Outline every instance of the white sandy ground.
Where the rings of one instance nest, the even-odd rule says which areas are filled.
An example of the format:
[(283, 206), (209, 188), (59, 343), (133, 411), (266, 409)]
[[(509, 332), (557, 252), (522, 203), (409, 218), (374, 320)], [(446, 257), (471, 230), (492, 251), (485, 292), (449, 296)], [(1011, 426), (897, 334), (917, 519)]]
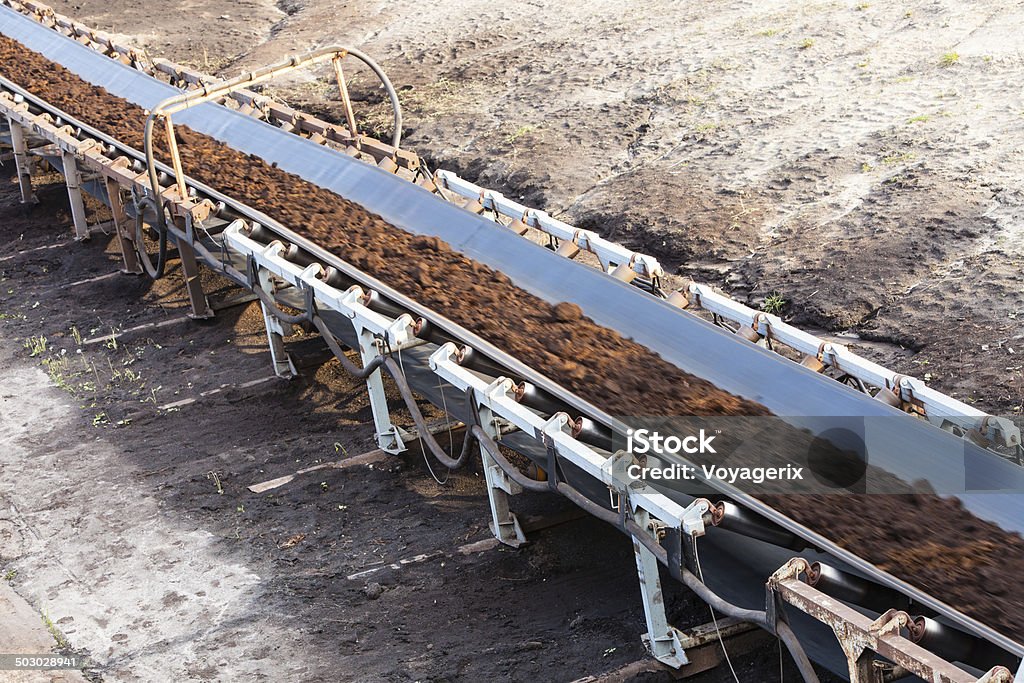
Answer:
[[(43, 653), (55, 644), (51, 637), (38, 638), (45, 614), (76, 649), (86, 651), (103, 664), (106, 681), (225, 680), (289, 680), (301, 675), (310, 659), (301, 642), (260, 605), (261, 579), (239, 558), (225, 551), (224, 543), (177, 512), (165, 513), (155, 493), (141, 484), (139, 467), (82, 424), (82, 413), (39, 367), (13, 361), (10, 351), (0, 353), (0, 409), (4, 427), (0, 435), (0, 562), (18, 572), (11, 583), (19, 596), (33, 607), (7, 624), (0, 616), (0, 636), (8, 627), (18, 634), (36, 634), (24, 647), (38, 645)], [(72, 439), (47, 432), (44, 425), (81, 425), (59, 431)], [(43, 674), (23, 680), (51, 680)], [(3, 638), (0, 651), (7, 652)]]
[[(45, 626), (38, 613), (5, 582), (0, 582), (0, 645), (0, 650), (6, 655), (44, 656), (55, 653), (56, 642)], [(81, 683), (86, 680), (78, 670), (71, 669), (59, 670), (46, 671), (32, 670), (8, 670), (0, 671), (0, 679), (8, 683)], [(0, 520), (0, 538), (5, 537), (9, 530), (4, 528), (4, 522)]]

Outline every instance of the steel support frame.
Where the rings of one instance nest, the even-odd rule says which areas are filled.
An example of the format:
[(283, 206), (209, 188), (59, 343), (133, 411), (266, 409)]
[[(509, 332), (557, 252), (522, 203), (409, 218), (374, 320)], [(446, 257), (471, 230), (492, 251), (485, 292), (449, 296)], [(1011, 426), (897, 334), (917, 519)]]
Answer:
[[(512, 512), (509, 502), (510, 497), (522, 492), (521, 486), (511, 480), (505, 472), (489, 454), (481, 445), (479, 449), (485, 478), (491, 515), (490, 529), (497, 540), (506, 545), (517, 548), (527, 542), (525, 534), (516, 515)], [(497, 442), (500, 436), (495, 414), (488, 404), (475, 406), (480, 424), (487, 435)], [(488, 392), (500, 392), (504, 394), (509, 391), (508, 380), (498, 379), (484, 390)]]
[[(106, 175), (103, 180), (110, 208), (124, 267), (122, 271), (127, 274), (141, 274), (143, 271), (139, 261), (134, 240), (134, 234), (129, 228), (121, 186), (113, 177)], [(120, 163), (123, 169), (127, 167), (127, 160), (125, 159)]]
[[(779, 601), (797, 608), (832, 629), (847, 659), (851, 683), (884, 683), (892, 679), (885, 674), (894, 666), (903, 676), (911, 674), (934, 683), (1013, 683), (1013, 676), (1005, 667), (997, 666), (979, 678), (950, 663), (901, 635), (901, 630), (909, 624), (910, 618), (905, 612), (891, 610), (873, 620), (841, 602), (819, 591), (800, 579), (810, 568), (808, 562), (802, 558), (794, 558), (774, 573), (767, 583), (769, 605), (774, 606)], [(884, 657), (888, 662), (876, 659), (876, 655)]]
[[(223, 239), (230, 248), (250, 260), (259, 275), (261, 287), (270, 294), (271, 275), (292, 286), (311, 289), (317, 309), (332, 310), (342, 314), (351, 321), (359, 341), (359, 350), (364, 367), (374, 362), (378, 357), (423, 344), (415, 335), (413, 318), (407, 314), (393, 320), (376, 313), (362, 304), (366, 294), (362, 288), (355, 286), (346, 291), (338, 290), (322, 281), (323, 268), (318, 263), (302, 268), (283, 258), (284, 246), (279, 240), (264, 246), (243, 234), (244, 221), (235, 221), (224, 230)], [(402, 453), (406, 448), (401, 430), (391, 421), (382, 373), (378, 368), (365, 379), (374, 421), (376, 442), (381, 449), (390, 453)], [(264, 307), (264, 314), (276, 369), (285, 357), (279, 328), (271, 332), (271, 326), (280, 324)]]
[(213, 317), (214, 313), (209, 303), (202, 286), (201, 277), (195, 249), (193, 245), (195, 239), (193, 218), (191, 214), (186, 211), (174, 217), (174, 223), (179, 230), (174, 240), (177, 246), (183, 281), (190, 304), (191, 310), (190, 317), (194, 319), (207, 319)]
[[(680, 639), (680, 632), (669, 623), (666, 612), (658, 559), (648, 548), (635, 537), (631, 537), (634, 551), (647, 631), (641, 636), (645, 646), (654, 658), (673, 668), (680, 668), (690, 662)], [(642, 528), (648, 528), (652, 520), (647, 510), (639, 509), (633, 513), (634, 520)]]
[[(379, 368), (365, 378), (366, 386), (375, 427), (375, 440), (379, 448), (389, 453), (396, 454), (405, 451), (404, 441), (396, 425), (392, 423), (382, 374)], [(355, 326), (359, 342), (359, 351), (364, 368), (381, 357), (386, 355), (385, 346), (386, 339), (376, 335), (371, 328), (363, 326)], [(362, 292), (351, 292), (355, 296), (360, 296)], [(357, 325), (355, 317), (352, 324)]]
[[(60, 156), (74, 221), (76, 240), (81, 241), (89, 238), (90, 230), (87, 224), (81, 185), (82, 169), (102, 177), (119, 240), (126, 272), (135, 273), (141, 271), (137, 255), (129, 246), (135, 247), (132, 232), (128, 227), (121, 188), (131, 188), (141, 195), (149, 186), (146, 173), (135, 173), (126, 157), (110, 159), (103, 154), (103, 147), (93, 139), (77, 139), (70, 126), (57, 127), (47, 115), (34, 115), (29, 111), (27, 103), (17, 101), (6, 92), (0, 95), (0, 114), (5, 115), (14, 129), (43, 138), (53, 144)], [(183, 199), (173, 189), (162, 192), (162, 198), (174, 219), (168, 222), (169, 237), (178, 248), (186, 290), (192, 309), (191, 317), (201, 319), (214, 315), (202, 289), (196, 252), (193, 246), (195, 224), (209, 215), (213, 205), (207, 200), (196, 202), (187, 197)]]
[(73, 221), (76, 241), (88, 240), (90, 235), (81, 188), (81, 178), (75, 153), (71, 150), (61, 148), (61, 158)]
[[(265, 303), (261, 301), (260, 305), (266, 332), (273, 370), (276, 376), (285, 379), (291, 379), (297, 376), (298, 372), (285, 348), (283, 339), (288, 333), (284, 327), (284, 323), (272, 314)], [(275, 290), (272, 274), (264, 268), (254, 267), (257, 282), (263, 291), (272, 296)]]
[[(700, 518), (708, 509), (707, 501), (697, 501), (686, 509), (642, 483), (627, 481), (612, 467), (614, 459), (602, 456), (572, 437), (568, 416), (563, 413), (546, 420), (514, 401), (514, 382), (502, 376), (489, 384), (455, 363), (455, 345), (448, 343), (431, 355), (430, 366), (438, 377), (472, 396), (481, 427), (493, 438), (498, 437), (497, 418), (501, 419), (551, 445), (556, 455), (583, 469), (587, 474), (605, 482), (639, 526), (657, 536), (656, 530), (668, 527), (679, 529), (686, 533), (704, 533)], [(370, 310), (360, 303), (366, 293), (357, 286), (343, 292), (328, 285), (318, 277), (323, 271), (319, 263), (302, 268), (283, 258), (284, 245), (278, 241), (263, 245), (243, 235), (243, 221), (237, 221), (224, 230), (223, 237), (230, 248), (246, 256), (267, 279), (260, 282), (269, 284), (270, 274), (294, 286), (313, 288), (316, 308), (335, 310), (351, 320), (358, 334), (364, 365), (385, 351), (393, 351), (416, 343), (412, 317), (405, 315), (393, 321)], [(667, 621), (657, 558), (643, 543), (634, 539), (638, 573), (647, 624), (644, 640), (654, 657), (677, 669), (687, 662), (677, 631)], [(509, 498), (522, 490), (481, 447), (481, 454), (488, 493), (492, 533), (503, 544), (517, 547), (526, 541), (521, 525), (509, 506)], [(381, 426), (391, 427), (385, 402), (376, 398), (374, 386), (367, 380), (372, 404), (382, 409), (383, 414), (374, 413), (379, 445), (386, 450), (386, 437), (398, 431), (388, 432)]]
[(31, 178), (31, 161), (28, 155), (28, 149), (25, 130), (19, 122), (15, 120), (11, 115), (6, 116), (10, 130), (12, 146), (21, 195), (21, 202), (25, 204), (30, 203), (35, 204), (39, 201), (33, 192)]

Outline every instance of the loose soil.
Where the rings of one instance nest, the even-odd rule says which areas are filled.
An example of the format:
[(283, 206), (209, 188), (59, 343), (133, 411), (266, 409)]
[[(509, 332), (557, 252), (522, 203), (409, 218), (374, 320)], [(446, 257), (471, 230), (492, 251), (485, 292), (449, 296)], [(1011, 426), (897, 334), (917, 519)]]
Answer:
[[(641, 346), (587, 320), (559, 314), (550, 305), (516, 288), (507, 278), (461, 256), (436, 239), (410, 236), (340, 197), (183, 127), (179, 132), (183, 162), (189, 174), (249, 203), (285, 224), (304, 227), (306, 235), (371, 274), (387, 273), (387, 280), (404, 293), (427, 304), (514, 355), (530, 359), (530, 364), (576, 393), (584, 395), (614, 413), (628, 414), (656, 406), (672, 415), (765, 415), (764, 408), (727, 394), (700, 379), (689, 376)], [(5, 37), (0, 42), (2, 63), (18, 65), (16, 70), (5, 69), (7, 76), (70, 114), (138, 148), (145, 119), (142, 110), (91, 85)], [(1016, 577), (1024, 566), (1024, 548), (1019, 537), (980, 522), (976, 529), (994, 534), (996, 545), (1006, 548), (1007, 560), (973, 587), (971, 600), (952, 605), (1020, 640), (1024, 635), (1024, 610), (1007, 611), (1006, 597), (1016, 589)], [(899, 498), (891, 499), (923, 534), (935, 535), (938, 546), (957, 547), (961, 539), (949, 524), (936, 525), (928, 514), (940, 508), (970, 518), (958, 503), (932, 497), (937, 504), (924, 510), (902, 504)], [(865, 532), (850, 549), (871, 562), (890, 564), (903, 540)], [(837, 514), (805, 519), (807, 525), (832, 538), (834, 530), (859, 521), (859, 504), (853, 512), (849, 498), (826, 499)], [(957, 578), (944, 571), (921, 573), (903, 563), (892, 572), (947, 600), (956, 593), (950, 585)], [(787, 515), (809, 507), (802, 497), (774, 501)], [(652, 390), (642, 379), (653, 375), (664, 380)], [(601, 375), (602, 368), (616, 367), (615, 378)], [(410, 255), (417, 260), (417, 268), (406, 271)], [(246, 168), (244, 176), (226, 170)]]

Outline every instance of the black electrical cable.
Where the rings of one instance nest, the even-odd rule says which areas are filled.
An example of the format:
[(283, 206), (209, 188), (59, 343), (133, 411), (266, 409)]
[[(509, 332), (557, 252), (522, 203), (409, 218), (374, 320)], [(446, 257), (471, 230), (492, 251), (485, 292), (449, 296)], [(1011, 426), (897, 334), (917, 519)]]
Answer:
[(285, 323), (296, 325), (308, 322), (310, 322), (310, 313), (307, 311), (294, 315), (285, 313), (278, 305), (275, 299), (258, 284), (254, 282), (250, 286), (253, 291), (272, 316)]
[[(168, 233), (164, 217), (163, 209), (153, 197), (147, 196), (137, 200), (136, 209), (135, 245), (139, 256), (139, 260), (146, 272), (152, 279), (157, 280), (163, 277), (165, 270), (167, 255)], [(155, 266), (145, 248), (144, 236), (145, 217), (147, 210), (153, 214), (154, 218), (150, 225), (156, 231), (159, 247)]]

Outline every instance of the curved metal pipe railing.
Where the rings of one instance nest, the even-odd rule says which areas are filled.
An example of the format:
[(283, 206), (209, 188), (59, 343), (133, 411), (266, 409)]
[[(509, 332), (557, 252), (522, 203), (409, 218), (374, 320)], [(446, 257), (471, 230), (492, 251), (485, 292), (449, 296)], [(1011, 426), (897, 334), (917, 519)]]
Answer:
[[(396, 150), (400, 147), (402, 120), (400, 103), (395, 88), (382, 68), (360, 49), (332, 46), (293, 56), (276, 64), (263, 67), (230, 79), (207, 85), (169, 97), (155, 106), (147, 117), (144, 133), (144, 149), (152, 197), (161, 197), (161, 190), (153, 146), (153, 131), (158, 119), (163, 119), (178, 196), (182, 198), (188, 197), (188, 189), (182, 167), (171, 116), (176, 113), (221, 97), (234, 91), (262, 82), (304, 66), (309, 66), (330, 60), (333, 66), (350, 134), (358, 145), (359, 135), (341, 63), (344, 58), (349, 55), (361, 61), (377, 75), (388, 94), (394, 115), (394, 131), (391, 144)], [(163, 273), (163, 249), (158, 261), (152, 272)], [(163, 216), (157, 213), (157, 233), (163, 232)]]

